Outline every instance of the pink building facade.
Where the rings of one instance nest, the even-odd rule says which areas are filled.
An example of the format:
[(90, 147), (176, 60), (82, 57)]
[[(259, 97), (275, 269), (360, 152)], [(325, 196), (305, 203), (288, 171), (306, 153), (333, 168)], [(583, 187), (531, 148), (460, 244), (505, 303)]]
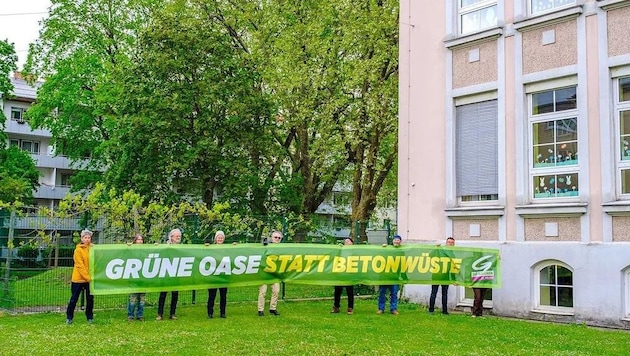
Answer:
[[(398, 230), (411, 243), (436, 243), (452, 235), (459, 245), (499, 248), (502, 256), (503, 286), (493, 291), (486, 305), (493, 314), (543, 320), (551, 320), (630, 328), (630, 0), (452, 0), (436, 1), (400, 0), (399, 178)], [(470, 290), (452, 287), (448, 305), (465, 310), (472, 303)], [(405, 286), (405, 293), (413, 302), (427, 303), (430, 286)]]

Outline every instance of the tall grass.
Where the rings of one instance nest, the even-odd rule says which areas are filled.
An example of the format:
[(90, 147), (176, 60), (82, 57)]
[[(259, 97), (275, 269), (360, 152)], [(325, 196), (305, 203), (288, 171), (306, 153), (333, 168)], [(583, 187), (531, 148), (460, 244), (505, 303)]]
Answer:
[(78, 312), (72, 325), (66, 325), (63, 313), (20, 314), (16, 315), (0, 314), (0, 355), (65, 355), (69, 354), (112, 355), (393, 355), (623, 355), (629, 353), (630, 334), (624, 331), (596, 329), (580, 325), (553, 324), (491, 317), (472, 318), (466, 314), (429, 315), (424, 308), (414, 304), (402, 304), (399, 309), (402, 314), (395, 316), (390, 314), (376, 315), (376, 302), (372, 299), (356, 300), (355, 315), (330, 314), (331, 301), (279, 302), (280, 316), (257, 317), (255, 302), (229, 302), (227, 310), (227, 319), (207, 319), (204, 305), (191, 305), (178, 308), (178, 320), (153, 321), (156, 311), (152, 306), (146, 310), (147, 322), (127, 322), (125, 310), (98, 310), (95, 315), (95, 324), (87, 324), (84, 315)]

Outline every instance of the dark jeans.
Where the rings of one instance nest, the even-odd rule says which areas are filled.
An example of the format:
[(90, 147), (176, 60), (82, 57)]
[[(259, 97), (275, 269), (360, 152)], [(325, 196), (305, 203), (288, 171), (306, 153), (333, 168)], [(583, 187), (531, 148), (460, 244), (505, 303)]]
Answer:
[(345, 287), (346, 291), (348, 298), (348, 308), (354, 308), (354, 290), (353, 286), (335, 286), (334, 289), (334, 307), (339, 309), (340, 305), (341, 295)]
[[(208, 316), (212, 316), (214, 312), (214, 305), (217, 293), (217, 288), (208, 289), (209, 296), (207, 306), (207, 312)], [(218, 288), (220, 296), (219, 300), (220, 314), (225, 316), (226, 312), (227, 288), (226, 287), (222, 288)]]
[[(172, 291), (171, 294), (170, 312), (170, 316), (172, 316), (176, 314), (176, 310), (178, 299), (178, 291)], [(159, 316), (163, 316), (164, 309), (166, 297), (168, 292), (160, 292), (158, 303), (158, 314)]]
[[(434, 312), (435, 306), (436, 297), (440, 286), (438, 285), (432, 285), (431, 293), (430, 297), (429, 306), (429, 312)], [(442, 285), (442, 295), (441, 293), (442, 301), (442, 312), (444, 313), (448, 312), (447, 302), (448, 300), (448, 289), (449, 285)]]
[(71, 297), (67, 307), (66, 316), (68, 320), (73, 320), (74, 316), (74, 312), (81, 292), (83, 289), (85, 292), (86, 300), (86, 304), (85, 313), (88, 320), (94, 319), (93, 318), (94, 296), (90, 294), (89, 283), (79, 283), (71, 282)]
[(474, 296), (474, 298), (472, 310), (472, 314), (476, 316), (482, 316), (483, 310), (483, 301), (487, 292), (488, 288), (473, 288)]

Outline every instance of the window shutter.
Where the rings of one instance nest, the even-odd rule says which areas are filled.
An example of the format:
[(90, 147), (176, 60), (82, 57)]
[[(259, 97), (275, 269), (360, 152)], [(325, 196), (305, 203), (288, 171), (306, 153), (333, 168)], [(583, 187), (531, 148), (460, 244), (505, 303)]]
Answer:
[(497, 100), (491, 100), (456, 107), (456, 189), (458, 197), (465, 196), (498, 194), (498, 165), (497, 161), (498, 137), (498, 113)]

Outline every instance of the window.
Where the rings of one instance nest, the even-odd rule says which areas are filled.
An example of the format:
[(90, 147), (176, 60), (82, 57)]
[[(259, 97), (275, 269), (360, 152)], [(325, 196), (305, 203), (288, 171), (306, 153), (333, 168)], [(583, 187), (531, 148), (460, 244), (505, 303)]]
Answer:
[(624, 279), (623, 277), (624, 284), (623, 288), (624, 294), (624, 316), (626, 319), (630, 319), (630, 267), (627, 267), (623, 273)]
[(497, 25), (497, 0), (458, 0), (458, 13), (460, 28), (460, 34), (468, 34), (493, 27)]
[(536, 309), (549, 311), (566, 312), (570, 311), (573, 307), (573, 272), (566, 266), (557, 262), (553, 264), (545, 264), (540, 267), (536, 271), (537, 276), (536, 280), (537, 284), (535, 287), (537, 291), (536, 305)]
[(62, 173), (60, 178), (60, 186), (64, 187), (68, 187), (71, 186), (70, 181), (72, 174), (66, 174)]
[(40, 152), (40, 142), (38, 141), (25, 140), (17, 139), (10, 139), (10, 146), (14, 146), (18, 147), (23, 150), (32, 154), (39, 154)]
[(579, 196), (578, 171), (578, 139), (576, 86), (550, 90), (530, 94), (530, 118), (529, 116), (532, 160), (530, 175), (532, 185), (533, 199), (540, 199), (571, 197)]
[(532, 15), (537, 15), (542, 13), (551, 12), (554, 10), (571, 5), (575, 4), (577, 0), (530, 0), (530, 11)]
[(460, 203), (490, 201), (498, 201), (498, 111), (497, 100), (490, 100), (457, 106), (455, 111), (455, 137), (456, 193)]
[(615, 80), (615, 113), (616, 117), (617, 133), (619, 152), (617, 159), (619, 182), (617, 189), (622, 197), (630, 198), (630, 77), (623, 77)]
[(11, 120), (14, 120), (19, 122), (20, 123), (24, 123), (23, 116), (24, 109), (20, 108), (12, 107), (11, 110)]

